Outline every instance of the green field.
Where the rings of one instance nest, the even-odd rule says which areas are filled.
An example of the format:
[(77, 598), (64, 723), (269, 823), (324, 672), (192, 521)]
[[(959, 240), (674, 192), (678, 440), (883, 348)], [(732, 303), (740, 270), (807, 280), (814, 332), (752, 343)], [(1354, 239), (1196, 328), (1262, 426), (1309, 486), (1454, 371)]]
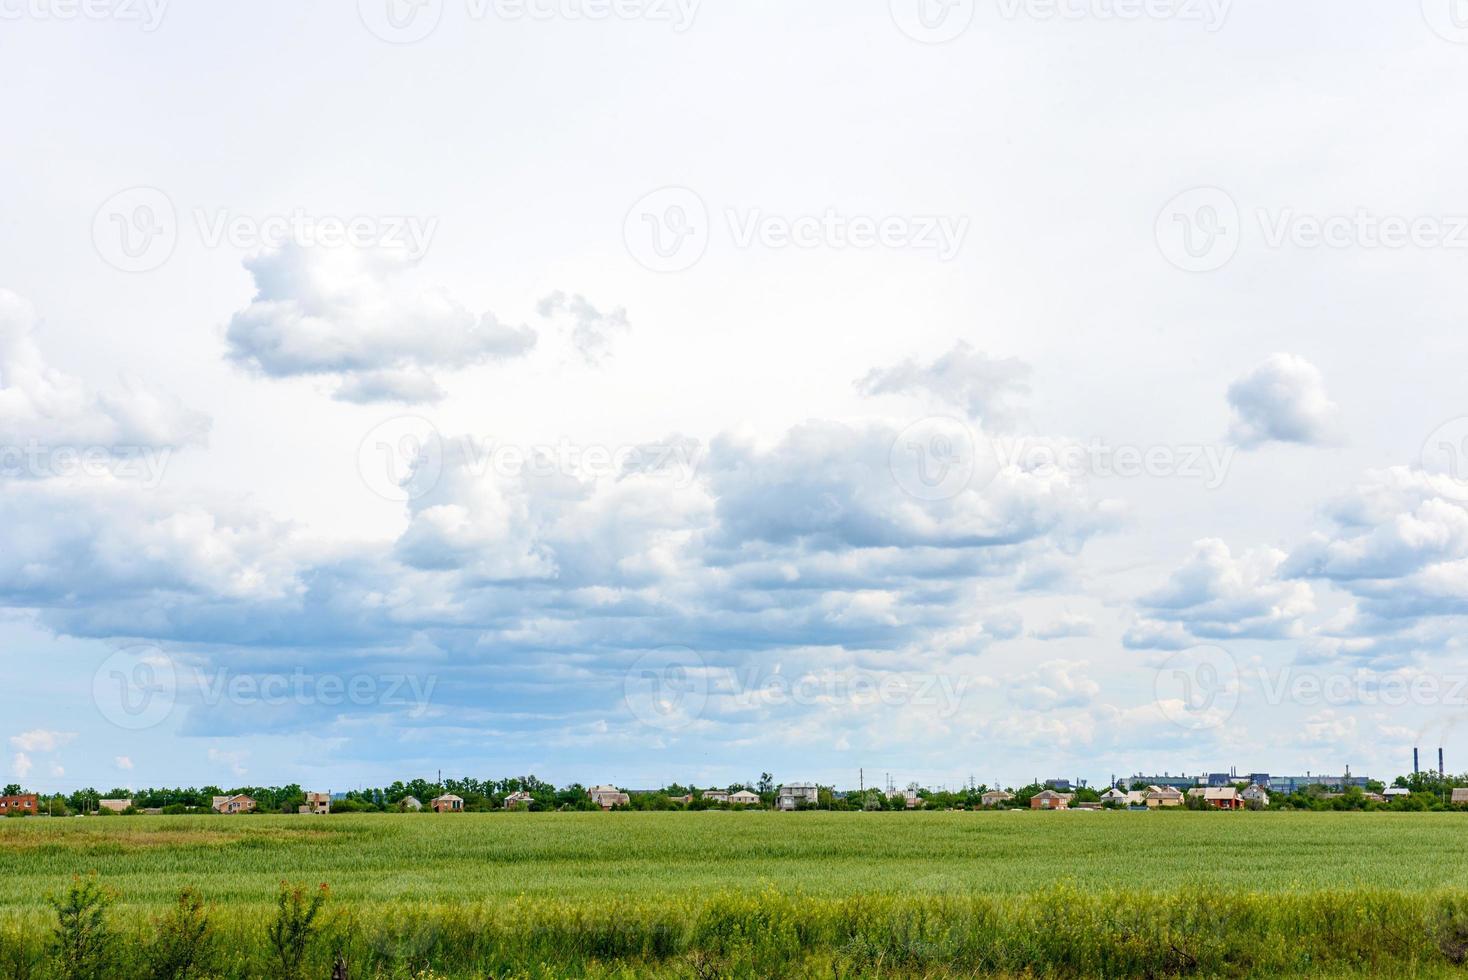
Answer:
[(1083, 974), (1453, 973), (1468, 944), (1468, 820), (1457, 814), (1163, 813), (694, 813), (382, 815), (315, 817), (139, 817), (0, 820), (0, 973), (50, 976), (44, 940), (54, 916), (45, 902), (78, 875), (95, 876), (115, 897), (109, 921), (124, 938), (114, 955), (137, 960), (116, 975), (141, 975), (151, 926), (186, 884), (203, 893), (218, 937), (208, 975), (272, 976), (264, 937), (281, 881), (330, 885), (309, 975), (329, 976), (331, 949), (341, 949), (355, 976), (661, 975), (964, 975), (976, 972)]

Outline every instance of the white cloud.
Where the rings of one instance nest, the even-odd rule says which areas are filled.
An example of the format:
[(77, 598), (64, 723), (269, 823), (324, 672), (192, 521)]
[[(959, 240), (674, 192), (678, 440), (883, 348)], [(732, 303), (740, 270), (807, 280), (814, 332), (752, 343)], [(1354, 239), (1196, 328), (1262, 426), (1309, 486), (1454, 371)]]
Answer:
[(409, 282), (410, 262), (402, 253), (388, 250), (308, 249), (290, 245), (246, 261), (257, 288), (250, 305), (232, 316), (226, 333), (230, 358), (267, 376), (278, 378), (309, 376), (335, 380), (337, 398), (350, 401), (435, 401), (443, 395), (429, 371), (454, 371), (526, 355), (537, 342), (533, 329), (503, 325), (492, 313), (474, 314), (442, 290), (418, 289)]
[(17, 752), (14, 756), (12, 762), (12, 768), (18, 778), (24, 778), (29, 775), (33, 768), (33, 762), (29, 755), (23, 752)]
[(128, 771), (132, 770), (134, 766), (133, 762), (129, 756), (116, 756), (114, 761), (117, 768)]
[(1083, 673), (1091, 665), (1086, 661), (1053, 660), (1040, 664), (1035, 670), (1012, 678), (1009, 683), (1008, 694), (1009, 700), (1021, 707), (1038, 710), (1072, 707), (1084, 707), (1090, 704), (1100, 692), (1100, 685)]
[(34, 337), (39, 322), (32, 307), (16, 294), (0, 288), (0, 447), (97, 448), (113, 454), (129, 454), (142, 449), (199, 445), (206, 443), (211, 423), (205, 415), (185, 409), (177, 399), (150, 388), (135, 379), (124, 379), (124, 389), (117, 393), (93, 393), (81, 381), (48, 365)]
[(1046, 641), (1070, 638), (1088, 637), (1094, 635), (1096, 623), (1090, 617), (1066, 612), (1057, 617), (1050, 622), (1032, 631), (1030, 636)]
[(926, 395), (945, 405), (957, 408), (973, 418), (982, 419), (988, 428), (1000, 427), (1010, 422), (1013, 412), (1012, 399), (1027, 393), (1030, 366), (1015, 358), (994, 359), (960, 340), (953, 349), (926, 365), (911, 358), (891, 367), (873, 369), (856, 383), (859, 391), (870, 396), (889, 394)]
[(1227, 398), (1235, 416), (1228, 436), (1243, 447), (1252, 448), (1274, 441), (1312, 445), (1327, 445), (1338, 441), (1338, 408), (1327, 396), (1321, 374), (1313, 364), (1298, 355), (1276, 353), (1229, 386)]
[(38, 729), (34, 729), (9, 738), (12, 746), (24, 752), (55, 752), (71, 742), (77, 737), (77, 733)]
[(1303, 634), (1302, 618), (1315, 611), (1314, 594), (1308, 583), (1290, 580), (1280, 575), (1287, 555), (1275, 549), (1256, 549), (1234, 557), (1226, 543), (1215, 538), (1196, 541), (1192, 555), (1174, 571), (1166, 585), (1142, 597), (1138, 604), (1144, 617), (1128, 632), (1125, 643), (1132, 648), (1178, 649), (1190, 638), (1218, 639), (1237, 638), (1288, 638)]
[(541, 299), (536, 309), (542, 317), (568, 320), (571, 343), (587, 364), (597, 365), (610, 356), (613, 343), (631, 330), (625, 309), (620, 307), (604, 314), (579, 294), (569, 296), (558, 290)]

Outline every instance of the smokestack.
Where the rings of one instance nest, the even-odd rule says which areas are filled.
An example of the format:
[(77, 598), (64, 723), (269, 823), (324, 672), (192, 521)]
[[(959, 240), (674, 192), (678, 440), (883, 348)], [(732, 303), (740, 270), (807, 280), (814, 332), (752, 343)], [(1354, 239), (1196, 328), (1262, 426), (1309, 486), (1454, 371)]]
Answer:
[(1438, 753), (1439, 767), (1439, 777), (1445, 777), (1444, 756), (1443, 748), (1439, 747)]
[(1420, 772), (1419, 765), (1419, 751), (1417, 747), (1414, 747), (1413, 752), (1413, 770), (1414, 776)]

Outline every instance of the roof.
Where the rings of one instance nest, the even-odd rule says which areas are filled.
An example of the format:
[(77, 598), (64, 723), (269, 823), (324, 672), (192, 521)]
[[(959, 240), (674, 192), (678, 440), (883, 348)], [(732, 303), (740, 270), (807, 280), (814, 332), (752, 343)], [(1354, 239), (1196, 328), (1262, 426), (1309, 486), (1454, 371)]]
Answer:
[(443, 794), (430, 802), (450, 802), (454, 801), (463, 802), (462, 798), (453, 794)]
[(1410, 790), (1405, 787), (1389, 787), (1384, 791), (1384, 795), (1388, 797), (1403, 796), (1410, 795)]
[(1239, 795), (1238, 790), (1234, 787), (1209, 787), (1204, 789), (1203, 795), (1206, 800), (1230, 800), (1237, 799)]
[(1453, 788), (1451, 800), (1454, 803), (1468, 803), (1468, 788)]

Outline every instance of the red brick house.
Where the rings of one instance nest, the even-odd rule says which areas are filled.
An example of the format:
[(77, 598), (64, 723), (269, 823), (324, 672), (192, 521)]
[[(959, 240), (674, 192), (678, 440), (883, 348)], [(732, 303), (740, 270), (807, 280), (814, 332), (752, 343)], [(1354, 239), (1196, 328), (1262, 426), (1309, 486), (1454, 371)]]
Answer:
[(219, 813), (226, 814), (232, 814), (253, 812), (257, 806), (256, 800), (243, 793), (231, 796), (217, 796), (212, 798), (212, 809)]
[(21, 795), (0, 797), (0, 816), (7, 816), (14, 812), (18, 812), (33, 816), (39, 812), (39, 797), (34, 794)]

